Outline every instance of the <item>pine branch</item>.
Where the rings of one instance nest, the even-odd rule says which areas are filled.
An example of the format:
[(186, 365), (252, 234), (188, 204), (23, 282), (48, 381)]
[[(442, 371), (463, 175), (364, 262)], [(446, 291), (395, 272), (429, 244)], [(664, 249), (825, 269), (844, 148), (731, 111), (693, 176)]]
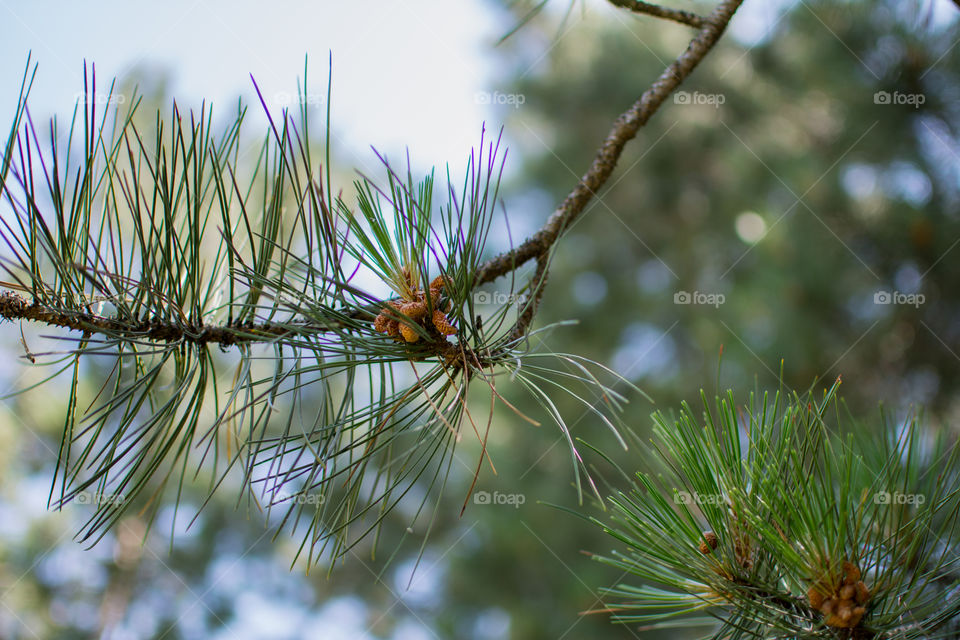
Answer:
[[(642, 12), (661, 17), (687, 16), (686, 22), (701, 29), (685, 51), (672, 63), (630, 109), (618, 117), (588, 171), (540, 230), (516, 247), (488, 260), (478, 268), (473, 278), (474, 286), (486, 284), (512, 272), (530, 260), (538, 259), (538, 266), (530, 286), (538, 294), (523, 311), (511, 334), (518, 338), (527, 333), (546, 282), (548, 254), (567, 228), (571, 226), (611, 176), (626, 144), (636, 136), (639, 130), (689, 75), (719, 40), (731, 18), (743, 0), (724, 0), (707, 19), (643, 3)], [(24, 305), (6, 305), (0, 308), (0, 315), (9, 319), (51, 320), (51, 324), (93, 332), (104, 330), (112, 332), (122, 331), (161, 341), (189, 340), (193, 342), (229, 345), (245, 342), (270, 341), (288, 334), (289, 330), (271, 325), (248, 323), (242, 326), (173, 326), (154, 319), (128, 326), (91, 316), (67, 318), (61, 313), (35, 302), (28, 306), (29, 316), (17, 315)], [(333, 324), (325, 322), (317, 324), (302, 323), (302, 332), (333, 331)], [(369, 308), (370, 313), (354, 313), (351, 318), (372, 321), (377, 304)], [(631, 4), (613, 1), (620, 6)], [(629, 9), (641, 11), (632, 5)]]
[[(172, 120), (144, 133), (135, 120), (138, 101), (112, 121), (89, 100), (74, 125), (83, 131), (82, 152), (71, 155), (73, 128), (63, 144), (52, 121), (49, 142), (40, 142), (22, 94), (4, 156), (0, 193), (10, 214), (0, 217), (0, 239), (8, 249), (0, 266), (9, 276), (0, 297), (0, 316), (78, 330), (62, 361), (72, 376), (50, 507), (60, 508), (88, 490), (125, 499), (100, 502), (78, 536), (95, 542), (143, 495), (155, 515), (168, 481), (183, 484), (193, 461), (215, 491), (232, 471), (238, 474), (243, 495), (268, 514), (282, 509), (279, 525), (305, 535), (301, 552), (312, 562), (341, 557), (382, 524), (398, 501), (417, 483), (424, 502), (439, 499), (466, 423), (485, 442), (468, 410), (469, 390), (479, 384), (516, 411), (495, 389), (495, 376), (506, 370), (529, 387), (574, 447), (564, 418), (538, 388), (549, 384), (601, 418), (617, 434), (624, 395), (600, 380), (605, 376), (637, 389), (608, 370), (563, 354), (535, 354), (513, 330), (513, 305), (503, 305), (482, 316), (475, 310), (474, 279), (493, 220), (503, 162), (499, 139), (482, 142), (469, 159), (466, 179), (455, 189), (451, 178), (439, 206), (432, 173), (419, 181), (380, 158), (387, 178), (380, 183), (363, 176), (353, 184), (357, 202), (327, 196), (335, 191), (311, 161), (308, 115), (274, 117), (253, 168), (237, 166), (243, 112), (215, 139), (209, 114), (183, 116), (175, 106)], [(209, 349), (231, 346), (240, 359), (226, 394), (218, 390), (217, 371), (227, 365)], [(384, 301), (353, 284), (360, 269), (389, 286), (396, 296)], [(90, 356), (113, 356), (114, 367), (93, 377), (80, 369)], [(86, 381), (106, 377), (86, 411), (80, 411)], [(578, 489), (587, 469), (572, 455)], [(27, 353), (41, 367), (53, 353)], [(431, 514), (421, 508), (409, 527)], [(86, 91), (95, 95), (95, 73)]]
[[(269, 322), (257, 323), (252, 322), (207, 326), (188, 323), (177, 324), (155, 320), (121, 320), (90, 313), (70, 313), (38, 303), (31, 303), (12, 291), (0, 292), (0, 315), (9, 320), (28, 320), (81, 332), (89, 336), (96, 333), (131, 341), (149, 341), (167, 343), (217, 344), (226, 347), (240, 344), (279, 340), (294, 336), (329, 331), (341, 330), (348, 327), (347, 322), (319, 324), (306, 322), (275, 324)], [(349, 310), (344, 318), (371, 321), (379, 311), (380, 306), (372, 306), (369, 311)]]
[(640, 129), (689, 75), (718, 42), (731, 18), (744, 0), (723, 0), (706, 20), (686, 49), (641, 96), (633, 106), (618, 117), (599, 150), (589, 169), (546, 222), (543, 227), (518, 246), (489, 260), (478, 269), (476, 280), (478, 284), (490, 282), (510, 272), (531, 259), (545, 258), (562, 235), (582, 214), (586, 207), (611, 176), (627, 143), (635, 137)]
[[(250, 173), (239, 164), (244, 108), (219, 136), (213, 134), (212, 109), (183, 115), (175, 104), (168, 122), (159, 117), (145, 132), (137, 124), (139, 99), (129, 99), (127, 110), (97, 111), (98, 100), (85, 99), (64, 137), (54, 120), (42, 142), (28, 111), (26, 78), (0, 168), (0, 195), (12, 214), (0, 218), (0, 239), (10, 254), (0, 265), (11, 278), (0, 296), (0, 317), (63, 327), (82, 333), (66, 354), (73, 377), (50, 505), (60, 508), (89, 487), (124, 493), (130, 501), (100, 503), (80, 534), (84, 540), (98, 540), (142, 494), (154, 511), (169, 480), (185, 481), (189, 459), (208, 469), (212, 493), (235, 468), (251, 502), (286, 509), (279, 526), (306, 533), (301, 549), (312, 562), (343, 555), (376, 529), (415, 483), (427, 485), (422, 500), (440, 497), (466, 420), (481, 443), (487, 442), (466, 407), (471, 383), (489, 388), (492, 408), (498, 398), (517, 412), (495, 389), (495, 376), (506, 371), (554, 420), (569, 445), (578, 494), (582, 496), (581, 478), (600, 497), (558, 405), (557, 394), (583, 406), (622, 440), (619, 413), (627, 397), (601, 378), (643, 393), (613, 371), (574, 355), (532, 352), (527, 338), (546, 285), (552, 249), (613, 172), (625, 146), (717, 42), (741, 0), (723, 0), (682, 54), (614, 125), (586, 174), (539, 231), (514, 249), (483, 262), (504, 166), (499, 139), (482, 142), (471, 155), (462, 189), (449, 178), (438, 199), (432, 173), (419, 180), (380, 157), (386, 178), (378, 182), (364, 175), (354, 183), (355, 203), (331, 185), (328, 110), (326, 167), (313, 162), (307, 101), (300, 101), (299, 120), (286, 111), (276, 118), (259, 96), (270, 125)], [(520, 309), (504, 303), (482, 318), (475, 308), (475, 288), (516, 270), (530, 259), (537, 261)], [(86, 413), (81, 411), (81, 358), (112, 354), (116, 360)], [(232, 346), (239, 359), (228, 393), (219, 392), (212, 345)], [(391, 297), (376, 296), (354, 285), (359, 270), (388, 285)], [(96, 74), (85, 72), (85, 96), (96, 95)], [(273, 349), (265, 359), (253, 349)]]
[(612, 5), (629, 10), (637, 13), (644, 14), (680, 23), (699, 29), (703, 29), (708, 24), (709, 19), (694, 13), (686, 11), (673, 9), (650, 3), (639, 0), (609, 0)]
[(882, 416), (882, 425), (828, 425), (828, 417), (838, 412), (837, 381), (818, 403), (794, 395), (752, 396), (748, 405), (737, 409), (731, 391), (710, 406), (704, 393), (700, 416), (685, 403), (678, 418), (656, 414), (653, 445), (637, 442), (642, 458), (637, 475), (622, 474), (627, 490), (614, 490), (607, 502), (613, 507), (611, 523), (590, 518), (623, 546), (611, 556), (591, 556), (643, 581), (639, 586), (620, 584), (606, 591), (623, 602), (608, 607), (617, 621), (702, 626), (706, 620), (693, 614), (709, 613), (718, 623), (713, 637), (727, 637), (866, 640), (877, 637), (919, 640), (934, 637), (956, 637), (960, 603), (957, 544), (960, 533), (960, 445), (942, 436), (931, 442), (915, 419), (893, 423)]

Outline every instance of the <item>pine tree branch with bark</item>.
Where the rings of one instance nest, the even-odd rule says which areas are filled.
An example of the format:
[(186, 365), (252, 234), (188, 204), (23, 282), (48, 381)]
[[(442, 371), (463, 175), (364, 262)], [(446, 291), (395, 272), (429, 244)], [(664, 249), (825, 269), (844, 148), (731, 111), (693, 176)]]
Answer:
[[(600, 496), (555, 399), (560, 395), (580, 404), (623, 443), (619, 412), (627, 397), (614, 386), (641, 392), (615, 372), (574, 354), (532, 351), (533, 321), (545, 292), (551, 257), (561, 238), (612, 175), (626, 145), (717, 44), (741, 0), (724, 0), (704, 19), (639, 3), (627, 9), (698, 28), (689, 45), (613, 124), (591, 165), (538, 232), (509, 250), (489, 258), (488, 237), (498, 204), (504, 157), (499, 140), (483, 136), (469, 158), (465, 178), (437, 186), (433, 173), (414, 179), (408, 157), (405, 168), (379, 156), (382, 177), (359, 176), (348, 196), (332, 182), (330, 140), (317, 152), (305, 99), (297, 112), (272, 113), (259, 96), (269, 128), (257, 147), (240, 134), (248, 113), (242, 106), (225, 128), (214, 128), (212, 108), (183, 114), (175, 103), (168, 119), (158, 116), (145, 125), (137, 96), (114, 108), (100, 109), (95, 70), (85, 71), (85, 96), (65, 133), (56, 119), (40, 130), (26, 103), (37, 70), (29, 62), (0, 166), (0, 196), (11, 213), (0, 218), (0, 241), (4, 247), (0, 317), (71, 330), (67, 351), (26, 354), (37, 366), (56, 365), (73, 376), (50, 506), (58, 508), (93, 488), (127, 498), (102, 502), (78, 536), (95, 542), (135, 503), (155, 509), (169, 481), (182, 482), (192, 463), (214, 491), (234, 472), (247, 499), (305, 537), (300, 550), (311, 563), (343, 556), (375, 531), (415, 482), (428, 488), (411, 530), (430, 531), (425, 501), (439, 498), (463, 434), (478, 438), (485, 458), (487, 433), (468, 410), (469, 389), (477, 385), (519, 419), (535, 425), (499, 392), (496, 380), (504, 375), (533, 396), (567, 440), (578, 491)], [(511, 303), (480, 309), (478, 289), (508, 275)], [(91, 356), (110, 356), (112, 367), (91, 370)], [(80, 400), (90, 391), (95, 399), (84, 412)], [(86, 379), (99, 379), (100, 389), (86, 389)], [(531, 260), (536, 265), (525, 281), (521, 274)]]

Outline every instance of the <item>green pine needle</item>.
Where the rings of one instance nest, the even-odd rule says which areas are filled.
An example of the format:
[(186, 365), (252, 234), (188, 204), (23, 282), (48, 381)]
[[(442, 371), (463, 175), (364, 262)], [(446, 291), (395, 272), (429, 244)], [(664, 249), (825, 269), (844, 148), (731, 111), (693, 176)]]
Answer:
[[(80, 103), (65, 137), (54, 120), (46, 134), (39, 135), (26, 105), (32, 72), (25, 78), (17, 113), (3, 154), (0, 193), (11, 213), (0, 220), (0, 236), (6, 248), (3, 303), (25, 318), (76, 329), (66, 352), (39, 355), (38, 364), (73, 373), (50, 505), (58, 509), (86, 492), (124, 498), (100, 500), (78, 537), (93, 544), (129, 509), (144, 509), (151, 520), (165, 500), (178, 505), (184, 483), (196, 479), (215, 489), (239, 486), (238, 499), (303, 539), (298, 551), (312, 564), (331, 563), (376, 531), (416, 484), (422, 501), (410, 526), (429, 531), (427, 501), (438, 500), (449, 475), (455, 447), (464, 435), (487, 441), (467, 407), (471, 388), (477, 387), (515, 411), (496, 389), (497, 376), (510, 372), (541, 402), (567, 435), (578, 483), (586, 470), (551, 395), (563, 390), (617, 431), (617, 413), (626, 398), (600, 380), (619, 377), (578, 357), (528, 353), (529, 343), (509, 331), (522, 309), (506, 303), (481, 312), (475, 305), (476, 272), (486, 257), (504, 159), (499, 140), (481, 139), (460, 184), (447, 175), (446, 193), (438, 195), (433, 172), (417, 180), (409, 167), (401, 174), (382, 156), (383, 182), (361, 175), (349, 198), (331, 183), (330, 148), (313, 154), (306, 102), (297, 114), (266, 112), (270, 130), (252, 147), (242, 129), (248, 113), (242, 106), (225, 126), (215, 126), (212, 107), (184, 114), (175, 103), (167, 119), (158, 114), (145, 125), (136, 96), (115, 110), (99, 110), (95, 99)], [(393, 307), (359, 283), (379, 280), (408, 302), (423, 292), (431, 309), (444, 309), (457, 334), (448, 339), (400, 311), (395, 316), (413, 326), (417, 341), (397, 340), (377, 330), (373, 319)], [(439, 276), (445, 284), (437, 301), (428, 285)], [(96, 95), (96, 73), (90, 70), (85, 95)]]
[[(704, 396), (701, 415), (685, 404), (677, 419), (656, 414), (654, 444), (640, 447), (648, 464), (657, 470), (624, 477), (630, 487), (610, 495), (611, 521), (592, 520), (618, 542), (612, 555), (593, 556), (641, 582), (625, 581), (606, 592), (619, 603), (609, 605), (617, 621), (661, 628), (665, 625), (704, 626), (704, 613), (716, 620), (711, 638), (956, 638), (960, 613), (960, 559), (958, 552), (960, 469), (957, 444), (926, 438), (916, 417), (893, 425), (886, 418), (878, 428), (840, 430), (838, 424), (848, 423), (835, 396), (839, 380), (818, 403), (780, 393), (751, 399), (741, 410), (730, 393), (711, 405)], [(859, 581), (865, 586), (864, 597), (843, 601), (841, 588)], [(830, 612), (839, 611), (846, 601), (852, 615), (845, 624)], [(861, 576), (846, 580), (851, 564)]]

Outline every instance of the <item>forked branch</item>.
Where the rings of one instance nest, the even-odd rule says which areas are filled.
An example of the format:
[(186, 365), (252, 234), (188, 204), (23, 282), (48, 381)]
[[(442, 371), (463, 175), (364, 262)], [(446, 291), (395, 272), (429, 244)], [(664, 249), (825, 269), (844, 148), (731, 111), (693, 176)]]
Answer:
[[(610, 0), (611, 4), (636, 12), (689, 25), (699, 29), (685, 51), (673, 61), (631, 107), (617, 118), (588, 170), (540, 229), (514, 248), (502, 253), (482, 264), (474, 274), (473, 286), (481, 286), (516, 270), (530, 260), (536, 260), (538, 264), (529, 286), (530, 296), (509, 335), (519, 339), (527, 333), (542, 295), (548, 273), (550, 251), (565, 231), (583, 214), (587, 205), (611, 177), (627, 143), (635, 137), (640, 129), (716, 45), (742, 0), (722, 0), (708, 17), (635, 0)], [(250, 322), (217, 326), (190, 326), (159, 320), (145, 320), (134, 326), (88, 312), (66, 314), (39, 301), (28, 302), (15, 292), (7, 291), (0, 300), (0, 315), (10, 320), (32, 320), (90, 333), (105, 333), (155, 341), (229, 345), (247, 342), (272, 341), (294, 332), (289, 325)], [(298, 334), (331, 330), (331, 325), (305, 322), (295, 328)], [(373, 304), (369, 314), (352, 314), (351, 320), (372, 321), (379, 310)]]

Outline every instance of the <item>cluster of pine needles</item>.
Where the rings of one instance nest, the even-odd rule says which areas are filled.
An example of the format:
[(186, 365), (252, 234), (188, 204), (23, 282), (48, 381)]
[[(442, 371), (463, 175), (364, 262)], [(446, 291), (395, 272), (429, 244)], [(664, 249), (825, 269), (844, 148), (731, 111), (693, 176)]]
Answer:
[(752, 394), (746, 406), (738, 407), (732, 392), (710, 404), (704, 394), (701, 413), (684, 404), (678, 417), (656, 414), (652, 443), (638, 443), (647, 472), (624, 474), (609, 496), (610, 520), (591, 519), (618, 542), (614, 553), (592, 557), (620, 570), (622, 583), (606, 591), (611, 601), (606, 609), (617, 621), (661, 629), (677, 627), (704, 628), (703, 638), (760, 638), (903, 639), (956, 638), (960, 632), (960, 519), (960, 448), (945, 435), (935, 436), (913, 415), (894, 422), (882, 411), (880, 424), (859, 425), (836, 398), (839, 379), (818, 401), (792, 393)]
[[(475, 305), (478, 269), (489, 256), (488, 238), (497, 212), (504, 155), (500, 139), (482, 141), (469, 157), (461, 183), (447, 172), (445, 189), (436, 187), (433, 172), (414, 179), (409, 156), (402, 172), (378, 153), (383, 179), (360, 175), (346, 193), (332, 184), (328, 84), (325, 141), (318, 147), (305, 94), (306, 70), (296, 112), (271, 113), (261, 95), (266, 131), (258, 143), (242, 133), (250, 114), (241, 104), (225, 125), (215, 126), (212, 106), (184, 113), (175, 102), (170, 112), (145, 117), (137, 94), (123, 101), (98, 99), (95, 70), (85, 75), (84, 95), (65, 128), (59, 119), (37, 128), (26, 103), (36, 70), (28, 63), (16, 113), (0, 164), (1, 227), (4, 316), (59, 325), (70, 349), (28, 354), (36, 365), (54, 369), (40, 384), (63, 373), (71, 376), (51, 506), (60, 507), (84, 492), (125, 497), (97, 503), (78, 537), (95, 543), (127, 510), (144, 509), (150, 522), (165, 500), (179, 508), (185, 481), (201, 480), (213, 491), (227, 482), (254, 508), (280, 514), (277, 530), (296, 532), (310, 565), (336, 560), (377, 529), (406, 495), (424, 496), (407, 528), (426, 537), (437, 511), (423, 508), (443, 492), (463, 433), (476, 437), (483, 453), (471, 472), (476, 486), (496, 405), (505, 407), (504, 429), (539, 421), (516, 410), (497, 389), (497, 380), (507, 375), (515, 388), (527, 389), (567, 436), (578, 489), (586, 473), (555, 399), (563, 392), (614, 428), (623, 395), (611, 386), (622, 379), (582, 358), (532, 349), (534, 332), (511, 331), (524, 307)], [(487, 394), (485, 421), (469, 408), (471, 381)], [(533, 298), (511, 273), (511, 301)]]

